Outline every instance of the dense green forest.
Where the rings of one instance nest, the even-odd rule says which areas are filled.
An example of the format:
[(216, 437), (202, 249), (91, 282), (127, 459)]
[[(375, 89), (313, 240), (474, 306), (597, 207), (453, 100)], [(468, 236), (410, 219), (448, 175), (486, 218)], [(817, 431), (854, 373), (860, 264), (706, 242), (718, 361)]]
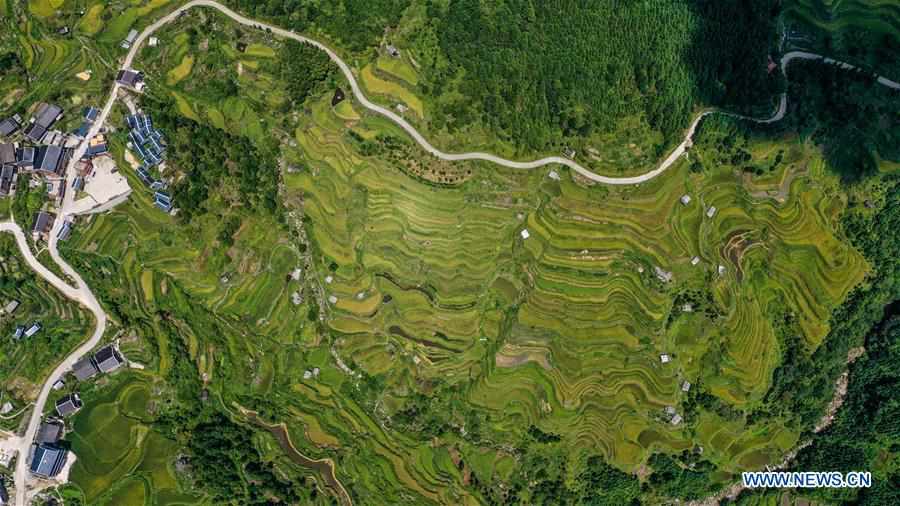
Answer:
[(900, 91), (879, 85), (872, 76), (861, 72), (850, 72), (833, 65), (824, 65), (818, 62), (801, 61), (792, 63), (788, 70), (791, 77), (789, 86), (790, 110), (782, 123), (774, 127), (779, 130), (795, 131), (823, 146), (829, 166), (838, 172), (847, 181), (854, 181), (877, 173), (879, 159), (900, 162)]
[(831, 427), (817, 438), (815, 444), (799, 454), (795, 467), (804, 470), (832, 470), (844, 472), (864, 470), (873, 472), (873, 487), (869, 489), (825, 489), (812, 493), (815, 497), (835, 502), (848, 502), (856, 500), (858, 504), (875, 505), (900, 504), (900, 458), (896, 453), (900, 440), (900, 332), (900, 317), (897, 313), (900, 308), (896, 304), (890, 307), (888, 316), (875, 332), (869, 335), (865, 342), (866, 354), (851, 366), (851, 378), (845, 403)]
[[(424, 61), (432, 95), (440, 95), (461, 75), (460, 91), (467, 97), (436, 113), (438, 123), (445, 121), (451, 129), (481, 120), (513, 141), (531, 149), (543, 149), (568, 136), (588, 136), (595, 130), (608, 131), (624, 116), (642, 114), (669, 140), (673, 140), (685, 126), (695, 106), (709, 104), (743, 107), (762, 103), (781, 85), (777, 77), (765, 73), (766, 56), (774, 30), (777, 3), (770, 0), (709, 2), (607, 2), (559, 1), (507, 0), (487, 5), (476, 0), (453, 1), (444, 9), (429, 3), (429, 13), (444, 62), (438, 57)], [(420, 35), (423, 40), (431, 39), (427, 29)]]
[(187, 176), (173, 186), (172, 195), (180, 210), (179, 216), (182, 221), (189, 222), (194, 216), (207, 210), (205, 205), (212, 189), (236, 196), (238, 203), (249, 209), (262, 209), (274, 214), (278, 206), (277, 201), (278, 169), (275, 146), (257, 146), (248, 139), (192, 120), (178, 113), (174, 101), (168, 96), (162, 98), (148, 98), (144, 103), (146, 111), (151, 115), (156, 126), (165, 133), (170, 143), (169, 156), (173, 164), (184, 171)]
[(377, 44), (385, 27), (396, 23), (409, 0), (337, 0), (331, 1), (315, 0), (311, 1), (293, 0), (226, 0), (225, 3), (255, 17), (277, 19), (282, 26), (299, 31), (321, 30), (328, 34), (330, 38), (341, 43), (342, 48), (354, 51), (360, 51)]

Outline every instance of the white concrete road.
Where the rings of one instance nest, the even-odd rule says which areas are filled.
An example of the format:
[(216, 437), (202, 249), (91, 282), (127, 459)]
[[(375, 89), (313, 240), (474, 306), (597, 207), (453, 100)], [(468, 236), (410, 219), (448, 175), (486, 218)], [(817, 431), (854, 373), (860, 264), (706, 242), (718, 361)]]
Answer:
[[(585, 177), (596, 182), (614, 185), (638, 184), (656, 177), (675, 163), (691, 144), (693, 136), (700, 121), (709, 114), (721, 113), (762, 123), (772, 123), (782, 119), (787, 109), (787, 97), (782, 95), (777, 111), (769, 118), (751, 118), (720, 111), (706, 111), (699, 114), (691, 123), (682, 142), (657, 168), (639, 176), (629, 177), (611, 177), (599, 175), (566, 158), (553, 156), (531, 161), (518, 161), (508, 160), (489, 153), (446, 153), (435, 147), (409, 123), (396, 113), (369, 100), (362, 91), (350, 67), (331, 49), (319, 42), (287, 30), (245, 17), (212, 0), (192, 0), (151, 24), (140, 33), (122, 63), (122, 68), (130, 68), (145, 40), (156, 31), (177, 18), (184, 12), (195, 7), (207, 7), (216, 9), (240, 24), (270, 31), (276, 35), (312, 45), (325, 52), (345, 76), (357, 101), (364, 107), (391, 120), (403, 129), (425, 150), (437, 158), (450, 161), (481, 160), (516, 169), (532, 169), (551, 164), (565, 165)], [(78, 349), (63, 360), (45, 381), (37, 400), (26, 431), (19, 445), (20, 456), (15, 471), (16, 506), (25, 506), (27, 469), (25, 458), (36, 432), (53, 383), (72, 367), (74, 363), (98, 344), (106, 328), (107, 316), (83, 279), (59, 254), (57, 246), (57, 235), (67, 217), (86, 211), (74, 205), (74, 191), (67, 191), (50, 235), (49, 250), (52, 258), (68, 276), (76, 282), (75, 288), (69, 285), (37, 261), (30, 249), (23, 231), (13, 221), (0, 223), (0, 230), (13, 234), (22, 253), (31, 268), (69, 298), (79, 302), (93, 313), (96, 323), (94, 333)], [(89, 140), (100, 132), (117, 99), (120, 87), (117, 83), (113, 83), (108, 99), (85, 139), (76, 149), (67, 170), (68, 181), (75, 180), (77, 162), (87, 150)], [(796, 51), (785, 54), (781, 62), (781, 71), (785, 71), (788, 64), (796, 59), (819, 60), (840, 65), (851, 71), (857, 67), (812, 53)], [(878, 76), (877, 83), (900, 90), (900, 83)], [(117, 197), (99, 207), (104, 211), (124, 199)]]

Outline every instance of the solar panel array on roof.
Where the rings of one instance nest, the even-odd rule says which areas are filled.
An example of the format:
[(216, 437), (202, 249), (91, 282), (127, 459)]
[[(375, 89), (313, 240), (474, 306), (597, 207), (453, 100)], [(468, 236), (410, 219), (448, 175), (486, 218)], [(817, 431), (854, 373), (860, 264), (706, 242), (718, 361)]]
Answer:
[(173, 204), (171, 199), (168, 195), (159, 192), (167, 187), (166, 183), (151, 176), (150, 169), (163, 161), (165, 154), (166, 146), (161, 133), (153, 127), (152, 119), (147, 115), (141, 114), (126, 115), (126, 122), (130, 130), (129, 137), (133, 150), (142, 161), (142, 165), (137, 169), (137, 173), (142, 182), (156, 192), (154, 203), (165, 212), (171, 211)]

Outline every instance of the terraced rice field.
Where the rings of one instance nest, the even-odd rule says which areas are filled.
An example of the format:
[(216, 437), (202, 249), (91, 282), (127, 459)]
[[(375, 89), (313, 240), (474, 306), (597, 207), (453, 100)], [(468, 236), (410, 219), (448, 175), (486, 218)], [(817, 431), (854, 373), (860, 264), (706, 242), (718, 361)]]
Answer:
[(895, 79), (900, 78), (900, 64), (897, 59), (896, 48), (900, 39), (900, 3), (882, 0), (793, 0), (784, 4), (784, 17), (788, 31), (786, 39), (791, 46), (815, 49), (836, 57), (841, 57)]
[[(76, 304), (65, 298), (50, 285), (35, 277), (20, 255), (11, 235), (0, 233), (0, 256), (3, 260), (0, 264), (0, 309), (15, 299), (21, 304), (11, 315), (0, 315), (0, 390), (5, 400), (11, 400), (21, 406), (35, 397), (41, 381), (63, 356), (77, 346), (86, 336), (92, 323), (91, 317)], [(42, 329), (32, 337), (15, 340), (11, 337), (18, 326), (29, 328), (34, 322), (41, 323)]]
[(175, 85), (190, 75), (193, 66), (194, 58), (189, 55), (185, 55), (178, 66), (169, 71), (168, 75), (167, 84), (171, 86)]
[(809, 22), (829, 31), (837, 32), (849, 28), (863, 28), (881, 33), (900, 33), (900, 6), (894, 2), (882, 0), (793, 0), (786, 3), (786, 12), (803, 18)]
[(424, 107), (421, 99), (401, 83), (385, 77), (379, 77), (371, 64), (360, 71), (361, 83), (365, 89), (375, 95), (384, 95), (399, 101), (414, 112), (420, 118), (424, 118)]
[[(248, 399), (267, 399), (302, 454), (335, 461), (336, 475), (359, 504), (414, 502), (477, 504), (480, 499), (467, 484), (471, 473), (484, 482), (509, 477), (519, 464), (510, 449), (531, 426), (561, 438), (573, 461), (599, 453), (621, 470), (639, 471), (653, 452), (677, 453), (701, 446), (724, 482), (733, 473), (777, 462), (799, 441), (796, 427), (782, 420), (751, 422), (697, 406), (681, 388), (685, 381), (729, 408), (750, 412), (760, 404), (780, 360), (786, 331), (801, 337), (807, 353), (822, 345), (831, 312), (864, 277), (869, 266), (841, 235), (836, 219), (846, 205), (816, 149), (792, 137), (747, 145), (756, 163), (769, 164), (779, 146), (790, 145), (789, 162), (759, 177), (748, 177), (729, 164), (706, 163), (707, 171), (691, 172), (689, 159), (639, 187), (613, 188), (589, 184), (566, 170), (516, 171), (479, 163), (454, 166), (464, 177), (453, 183), (424, 179), (416, 169), (442, 167), (416, 150), (395, 126), (365, 113), (349, 99), (332, 108), (330, 91), (307, 102), (303, 110), (284, 113), (282, 88), (262, 46), (239, 53), (228, 41), (214, 40), (209, 45), (225, 63), (219, 69), (198, 53), (188, 78), (167, 85), (182, 115), (261, 142), (279, 140), (284, 164), (280, 201), (301, 225), (305, 240), (274, 218), (244, 212), (232, 246), (221, 247), (217, 235), (226, 200), (214, 194), (207, 212), (186, 225), (158, 211), (131, 171), (120, 164), (135, 190), (129, 202), (75, 230), (65, 253), (106, 299), (128, 303), (128, 320), (143, 348), (149, 375), (164, 377), (184, 359), (229, 409)], [(178, 494), (166, 464), (176, 450), (135, 414), (154, 399), (153, 389), (139, 386), (118, 388), (78, 415), (76, 447), (86, 455), (72, 477), (89, 501), (129, 504)], [(420, 118), (424, 113), (414, 94), (415, 74), (401, 62), (379, 60), (360, 71), (368, 91), (405, 102)], [(400, 425), (404, 411), (421, 394), (447, 400), (453, 426), (440, 438), (425, 437)], [(159, 83), (185, 60), (188, 40), (175, 38), (149, 67)], [(690, 159), (715, 160), (716, 124), (702, 126)], [(213, 76), (235, 79), (239, 91), (226, 100), (212, 100), (205, 87)], [(649, 156), (636, 143), (612, 158), (641, 160)], [(663, 414), (670, 405), (686, 418), (673, 426)], [(104, 431), (116, 434), (99, 451), (95, 441)], [(277, 451), (270, 442), (258, 442), (263, 451)], [(288, 276), (299, 267), (302, 281)]]
[[(177, 444), (149, 428), (144, 420), (152, 420), (150, 384), (131, 373), (120, 373), (116, 378), (118, 384), (100, 394), (88, 394), (86, 406), (74, 419), (74, 431), (70, 436), (72, 447), (78, 458), (72, 469), (71, 484), (81, 492), (84, 501), (89, 504), (99, 504), (137, 506), (147, 504), (199, 504), (201, 499), (178, 493), (178, 483), (174, 468), (178, 450)], [(152, 402), (160, 402), (157, 397)]]
[[(572, 448), (599, 450), (618, 466), (634, 470), (651, 450), (680, 451), (700, 442), (697, 435), (657, 420), (664, 407), (683, 401), (680, 385), (686, 379), (739, 407), (750, 407), (764, 395), (780, 355), (775, 323), (785, 312), (793, 314), (810, 350), (821, 344), (831, 311), (861, 279), (867, 268), (861, 256), (845, 245), (832, 226), (842, 205), (820, 181), (829, 179), (818, 160), (807, 160), (810, 178), (795, 179), (786, 203), (750, 196), (740, 178), (724, 167), (706, 175), (691, 174), (685, 164), (640, 188), (617, 190), (587, 186), (565, 173), (558, 183), (542, 174), (517, 173), (483, 166), (464, 187), (439, 189), (410, 179), (396, 168), (360, 161), (342, 140), (343, 124), (314, 114), (316, 125), (297, 134), (312, 172), (285, 177), (289, 187), (303, 192), (315, 242), (326, 260), (339, 264), (327, 291), (338, 298), (328, 326), (340, 335), (341, 353), (370, 373), (386, 375), (388, 384), (411, 386), (415, 381), (445, 381), (466, 386), (469, 401), (488, 412), (498, 431), (511, 433), (533, 424), (552, 433), (564, 434)], [(761, 466), (788, 448), (797, 434), (743, 425), (730, 433), (721, 433), (707, 455), (734, 468)], [(674, 274), (672, 283), (659, 282), (655, 267)], [(693, 199), (686, 207), (678, 199), (686, 193)], [(660, 364), (663, 352), (672, 357), (672, 363)], [(711, 205), (718, 209), (711, 219), (705, 215)], [(684, 303), (692, 304), (691, 313), (681, 310)]]

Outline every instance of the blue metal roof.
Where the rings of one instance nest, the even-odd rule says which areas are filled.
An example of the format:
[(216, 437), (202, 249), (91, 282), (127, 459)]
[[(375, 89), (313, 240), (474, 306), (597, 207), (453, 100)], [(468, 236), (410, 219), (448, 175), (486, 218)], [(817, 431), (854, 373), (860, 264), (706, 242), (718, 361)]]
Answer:
[(81, 137), (85, 137), (88, 133), (92, 123), (85, 121), (80, 126), (74, 133), (76, 135)]
[(100, 111), (94, 107), (89, 107), (85, 109), (84, 114), (85, 119), (92, 122), (98, 117)]
[(31, 472), (36, 475), (44, 477), (52, 477), (59, 473), (66, 461), (67, 453), (64, 449), (44, 444), (38, 447), (35, 451), (31, 465)]

